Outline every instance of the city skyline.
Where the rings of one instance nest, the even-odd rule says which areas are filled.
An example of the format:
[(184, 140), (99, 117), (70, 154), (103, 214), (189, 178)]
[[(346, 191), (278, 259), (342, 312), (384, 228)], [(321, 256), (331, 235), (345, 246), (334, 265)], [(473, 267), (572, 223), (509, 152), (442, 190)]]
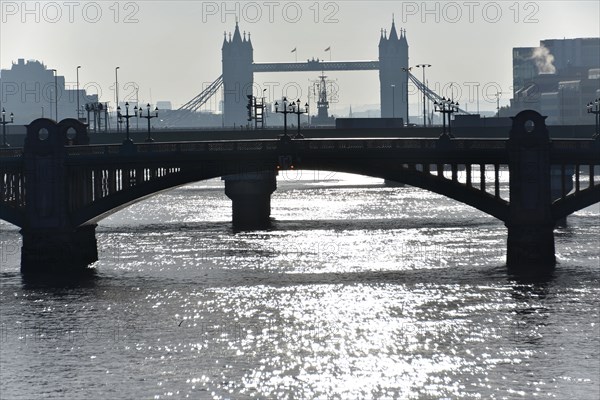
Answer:
[[(0, 29), (1, 69), (7, 69), (20, 58), (40, 60), (64, 76), (68, 85), (75, 86), (76, 67), (80, 64), (81, 87), (93, 94), (98, 93), (101, 101), (114, 102), (115, 67), (119, 66), (119, 100), (133, 97), (138, 85), (140, 102), (171, 101), (175, 109), (194, 97), (221, 74), (221, 48), (224, 31), (232, 32), (237, 18), (241, 30), (251, 33), (255, 62), (286, 62), (316, 58), (335, 61), (378, 60), (377, 47), (382, 28), (389, 31), (393, 17), (399, 30), (406, 28), (411, 66), (424, 62), (431, 64), (426, 79), (431, 87), (440, 94), (452, 94), (470, 110), (475, 110), (478, 86), (480, 109), (485, 112), (495, 109), (496, 99), (492, 94), (502, 92), (501, 105), (507, 104), (512, 92), (511, 52), (513, 47), (537, 45), (540, 40), (567, 37), (600, 37), (600, 28), (594, 18), (600, 8), (595, 1), (572, 2), (567, 10), (556, 2), (471, 2), (459, 3), (383, 2), (363, 3), (346, 1), (318, 3), (297, 2), (265, 3), (180, 2), (74, 3), (70, 6), (62, 3), (2, 3), (2, 25)], [(379, 85), (377, 72), (333, 72), (328, 75), (338, 83), (340, 100), (331, 106), (333, 114), (352, 105), (355, 111), (366, 105), (379, 105)], [(270, 102), (284, 94), (280, 88), (293, 87), (295, 93), (288, 96), (305, 98), (311, 80), (317, 79), (317, 73), (297, 73), (257, 74), (256, 81), (260, 87), (267, 88)], [(419, 93), (410, 93), (410, 114), (419, 114)], [(209, 109), (218, 110), (218, 104), (208, 104)], [(368, 18), (364, 17), (365, 4), (369, 7)]]

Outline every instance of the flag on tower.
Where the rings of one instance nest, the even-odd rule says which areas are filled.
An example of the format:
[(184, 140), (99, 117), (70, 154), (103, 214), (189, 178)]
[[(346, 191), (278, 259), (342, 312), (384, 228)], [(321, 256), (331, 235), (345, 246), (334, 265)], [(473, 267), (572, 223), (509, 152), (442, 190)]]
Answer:
[(325, 52), (330, 51), (331, 47), (328, 47), (324, 50)]
[(292, 53), (296, 52), (297, 48), (293, 48), (295, 49), (291, 50), (291, 54)]

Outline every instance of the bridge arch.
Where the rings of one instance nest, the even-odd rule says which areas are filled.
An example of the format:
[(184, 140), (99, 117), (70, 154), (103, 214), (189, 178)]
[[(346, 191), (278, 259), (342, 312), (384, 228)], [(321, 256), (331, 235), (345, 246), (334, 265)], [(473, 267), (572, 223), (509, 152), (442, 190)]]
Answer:
[[(486, 192), (449, 179), (399, 165), (394, 168), (384, 164), (378, 165), (367, 165), (354, 162), (350, 160), (346, 163), (334, 162), (312, 162), (308, 160), (300, 163), (295, 170), (314, 170), (347, 173), (394, 181), (423, 189), (449, 198), (472, 207), (503, 221), (508, 217), (508, 202)], [(188, 184), (216, 178), (223, 177), (222, 173), (201, 168), (193, 169), (182, 168), (172, 172), (165, 176), (136, 185), (99, 199), (73, 212), (73, 221), (76, 226), (93, 224), (129, 206), (163, 192)], [(254, 163), (250, 163), (243, 167), (244, 174), (236, 174), (236, 179), (242, 180), (246, 179), (252, 181), (252, 176), (258, 173), (265, 172), (265, 167)]]

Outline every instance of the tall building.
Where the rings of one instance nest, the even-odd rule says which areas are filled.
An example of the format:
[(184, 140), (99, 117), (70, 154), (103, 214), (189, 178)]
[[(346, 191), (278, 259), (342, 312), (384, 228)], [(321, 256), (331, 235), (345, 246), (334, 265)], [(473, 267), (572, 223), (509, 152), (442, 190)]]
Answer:
[[(75, 82), (71, 88), (67, 87), (64, 76), (58, 75), (55, 80), (53, 71), (41, 62), (36, 60), (30, 60), (18, 59), (17, 63), (13, 63), (10, 69), (4, 69), (0, 71), (0, 107), (6, 109), (7, 113), (12, 112), (15, 117), (15, 124), (27, 124), (36, 119), (42, 117), (57, 119), (57, 111), (59, 120), (67, 118), (77, 118), (77, 102), (79, 94), (80, 107), (84, 108), (84, 104), (98, 101), (98, 95), (88, 96), (83, 88), (77, 91)], [(79, 115), (84, 116), (83, 112)]]
[(222, 52), (223, 88), (224, 106), (224, 118), (223, 123), (225, 127), (242, 126), (248, 124), (246, 106), (248, 102), (247, 95), (252, 95), (253, 83), (253, 49), (249, 34), (243, 33), (243, 39), (239, 29), (237, 21), (232, 38), (231, 32), (228, 38), (226, 33), (223, 41)]
[(548, 117), (547, 124), (584, 124), (593, 123), (586, 111), (586, 103), (600, 96), (600, 38), (576, 38), (574, 39), (552, 39), (540, 41), (540, 47), (525, 47), (513, 48), (513, 95), (510, 112), (514, 114), (525, 109), (533, 109)]
[(379, 66), (381, 113), (381, 118), (402, 118), (407, 122), (408, 80), (408, 73), (402, 70), (408, 68), (409, 57), (408, 56), (408, 45), (405, 31), (402, 29), (399, 36), (396, 30), (395, 23), (393, 20), (389, 35), (382, 29), (379, 45)]

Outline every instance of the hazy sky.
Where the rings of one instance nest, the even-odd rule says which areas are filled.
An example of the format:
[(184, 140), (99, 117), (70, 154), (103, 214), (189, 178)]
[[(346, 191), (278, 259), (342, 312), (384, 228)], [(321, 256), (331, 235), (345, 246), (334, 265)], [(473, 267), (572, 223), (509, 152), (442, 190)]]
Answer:
[[(461, 104), (468, 103), (469, 110), (475, 110), (475, 83), (480, 85), (481, 110), (496, 108), (492, 94), (499, 89), (504, 92), (501, 103), (506, 104), (512, 90), (512, 47), (539, 45), (540, 39), (600, 36), (599, 1), (430, 1), (246, 1), (242, 2), (178, 1), (85, 1), (29, 2), (1, 0), (0, 65), (4, 70), (19, 58), (38, 59), (74, 84), (77, 65), (81, 65), (80, 82), (93, 93), (100, 92), (102, 101), (114, 100), (115, 67), (119, 66), (120, 98), (135, 95), (132, 82), (138, 85), (140, 102), (171, 100), (176, 107), (195, 96), (221, 74), (221, 48), (224, 31), (233, 31), (237, 11), (241, 31), (251, 31), (255, 62), (273, 62), (294, 61), (296, 47), (298, 60), (314, 57), (330, 59), (324, 49), (331, 46), (331, 60), (377, 60), (380, 28), (389, 29), (394, 13), (397, 27), (406, 29), (409, 46), (410, 64), (428, 63), (433, 65), (427, 71), (428, 85), (448, 88), (453, 81), (455, 97), (461, 89)], [(379, 104), (379, 82), (377, 71), (335, 72), (327, 75), (337, 80), (339, 99), (332, 109), (343, 110), (351, 104), (355, 110), (362, 104)], [(303, 89), (301, 95), (304, 99), (310, 82), (317, 74), (295, 73), (255, 74), (255, 80), (269, 90), (271, 96), (281, 97), (283, 86), (287, 87), (287, 95), (294, 98), (297, 86)], [(411, 113), (418, 113), (418, 94), (411, 95)]]

